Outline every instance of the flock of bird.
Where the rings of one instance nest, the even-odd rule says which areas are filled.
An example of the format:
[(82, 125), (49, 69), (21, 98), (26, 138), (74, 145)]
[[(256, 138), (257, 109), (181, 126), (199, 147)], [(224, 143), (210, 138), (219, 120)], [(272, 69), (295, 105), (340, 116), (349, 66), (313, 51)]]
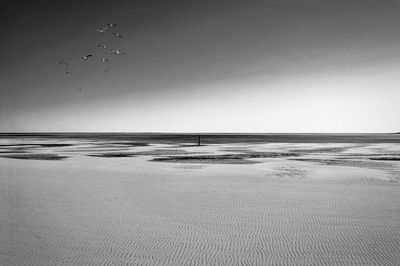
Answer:
[[(114, 48), (109, 50), (103, 54), (107, 56), (102, 57), (101, 61), (104, 63), (108, 62), (111, 60), (107, 57), (108, 55), (115, 56), (126, 54), (126, 52), (122, 52), (117, 49)], [(95, 30), (101, 34), (104, 34), (110, 30), (111, 28), (115, 28), (117, 25), (114, 23), (107, 23), (105, 27), (101, 29), (100, 29)], [(70, 76), (74, 73), (69, 69), (68, 69), (71, 65), (64, 61), (60, 61), (59, 64), (64, 65), (67, 69), (65, 72), (66, 75)], [(84, 61), (88, 61), (91, 57), (94, 57), (94, 54), (88, 54), (80, 58)], [(116, 38), (124, 38), (124, 36), (123, 35), (113, 31), (112, 33), (115, 37)], [(108, 45), (102, 43), (98, 43), (97, 46), (98, 47), (103, 49), (107, 49)], [(110, 70), (107, 67), (103, 69), (103, 72), (106, 72)], [(82, 91), (81, 87), (77, 86), (76, 88), (80, 91)]]

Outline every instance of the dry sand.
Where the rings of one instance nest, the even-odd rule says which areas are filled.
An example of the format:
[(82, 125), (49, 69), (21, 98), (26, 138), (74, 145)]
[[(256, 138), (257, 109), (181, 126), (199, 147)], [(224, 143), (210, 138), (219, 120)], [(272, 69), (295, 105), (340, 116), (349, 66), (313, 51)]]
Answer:
[[(311, 143), (231, 144), (209, 145), (200, 147), (174, 144), (130, 145), (97, 140), (8, 138), (0, 140), (0, 265), (47, 265), (64, 264), (87, 265), (254, 265), (278, 264), (291, 265), (329, 264), (400, 265), (400, 161), (378, 158), (400, 158), (400, 144)], [(68, 144), (55, 146), (51, 143)]]

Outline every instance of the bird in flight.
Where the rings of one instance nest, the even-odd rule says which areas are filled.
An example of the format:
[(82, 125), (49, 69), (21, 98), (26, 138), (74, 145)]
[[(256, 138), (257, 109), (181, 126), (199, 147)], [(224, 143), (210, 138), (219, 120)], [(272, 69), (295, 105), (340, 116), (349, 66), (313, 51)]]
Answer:
[(102, 58), (102, 62), (108, 62), (109, 60), (110, 59), (104, 58)]
[(79, 86), (75, 87), (80, 91), (82, 92), (82, 90)]
[(108, 29), (110, 27), (106, 26), (108, 27), (104, 27), (103, 29), (97, 29), (96, 31), (100, 33), (105, 33)]
[(124, 38), (124, 36), (118, 33), (114, 32), (111, 34), (113, 34), (118, 38)]
[(68, 75), (72, 75), (72, 73), (73, 72), (69, 71), (64, 72)]
[(68, 63), (61, 61), (60, 60), (59, 64), (63, 64), (67, 66), (68, 66)]
[(126, 54), (126, 52), (121, 52), (117, 49), (114, 49), (107, 52), (107, 53), (116, 56), (114, 55)]
[(126, 52), (121, 52), (117, 49), (115, 49), (115, 54), (118, 55), (122, 54), (126, 54)]
[(116, 24), (114, 23), (107, 23), (107, 27), (116, 27)]
[(94, 56), (90, 54), (89, 55), (81, 57), (83, 60), (87, 61), (89, 57), (90, 57)]
[(103, 72), (105, 72), (109, 71), (109, 69), (104, 69)]
[(107, 46), (104, 44), (97, 44), (98, 47), (106, 48)]

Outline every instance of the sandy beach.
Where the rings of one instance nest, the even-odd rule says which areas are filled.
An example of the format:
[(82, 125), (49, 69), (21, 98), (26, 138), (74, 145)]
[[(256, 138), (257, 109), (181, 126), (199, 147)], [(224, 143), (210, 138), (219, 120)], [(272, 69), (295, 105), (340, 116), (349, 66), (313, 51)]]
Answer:
[(205, 145), (196, 146), (189, 142), (166, 141), (168, 136), (157, 141), (131, 138), (114, 139), (110, 138), (44, 136), (1, 136), (0, 144), (0, 265), (7, 265), (227, 265), (400, 265), (400, 144), (396, 138), (389, 142), (386, 137), (371, 142), (355, 137), (342, 142), (336, 139), (311, 142), (298, 137), (296, 141), (279, 140), (254, 142), (237, 140), (221, 143), (204, 140)]
[(48, 0), (26, 1), (2, 1), (0, 20), (5, 31), (1, 40), (0, 83), (0, 266), (107, 265), (213, 265), (217, 266), (288, 265), (400, 265), (400, 17), (400, 0), (200, 0), (133, 0), (111, 1)]

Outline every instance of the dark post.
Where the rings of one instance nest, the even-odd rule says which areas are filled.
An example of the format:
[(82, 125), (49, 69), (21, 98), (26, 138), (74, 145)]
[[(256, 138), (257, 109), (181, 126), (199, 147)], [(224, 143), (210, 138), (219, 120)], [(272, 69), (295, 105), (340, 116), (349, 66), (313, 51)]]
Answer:
[(199, 143), (201, 143), (200, 140), (200, 135), (198, 135), (197, 138), (198, 146), (202, 145)]

